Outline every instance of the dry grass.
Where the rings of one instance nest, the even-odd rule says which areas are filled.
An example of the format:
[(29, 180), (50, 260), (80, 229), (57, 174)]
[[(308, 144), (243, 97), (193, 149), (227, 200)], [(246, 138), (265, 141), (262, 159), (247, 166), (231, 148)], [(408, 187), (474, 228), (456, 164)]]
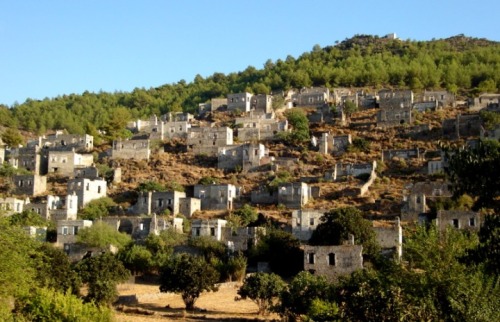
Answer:
[(129, 322), (175, 321), (266, 321), (279, 319), (277, 315), (272, 315), (264, 317), (257, 314), (258, 308), (256, 304), (249, 300), (243, 300), (235, 301), (240, 284), (234, 283), (225, 283), (221, 285), (218, 292), (210, 292), (202, 294), (196, 303), (197, 310), (193, 311), (186, 311), (180, 295), (169, 293), (160, 293), (158, 285), (150, 285), (125, 283), (118, 286), (120, 296), (129, 296), (136, 295), (139, 300), (137, 304), (122, 305), (116, 306), (116, 321)]

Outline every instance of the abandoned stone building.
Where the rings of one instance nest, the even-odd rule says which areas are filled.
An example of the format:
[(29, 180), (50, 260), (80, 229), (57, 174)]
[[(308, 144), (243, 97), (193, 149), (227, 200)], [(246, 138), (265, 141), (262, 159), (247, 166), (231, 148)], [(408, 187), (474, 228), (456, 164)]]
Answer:
[(369, 163), (336, 163), (334, 169), (331, 171), (325, 171), (325, 179), (335, 181), (339, 180), (348, 176), (357, 177), (361, 175), (369, 175), (376, 169), (377, 165), (376, 161)]
[(407, 160), (408, 159), (419, 159), (422, 157), (422, 153), (420, 152), (419, 148), (416, 148), (412, 149), (405, 149), (387, 150), (383, 150), (381, 155), (382, 161), (390, 161), (394, 158), (403, 159)]
[(201, 210), (232, 210), (234, 201), (239, 195), (239, 189), (235, 185), (229, 184), (213, 184), (209, 185), (194, 185), (194, 197), (201, 200)]
[(250, 171), (259, 167), (264, 164), (268, 164), (272, 161), (269, 157), (269, 150), (262, 144), (254, 144), (246, 143), (246, 144), (223, 147), (219, 147), (218, 158), (218, 169), (231, 170), (239, 169), (245, 171)]
[(31, 146), (16, 148), (10, 150), (9, 163), (11, 165), (15, 168), (24, 169), (33, 173), (43, 175), (47, 174), (48, 166), (48, 156), (46, 151), (35, 145), (36, 146)]
[(78, 208), (82, 208), (91, 201), (107, 196), (107, 184), (105, 180), (101, 178), (90, 179), (86, 178), (77, 178), (68, 180), (67, 187), (67, 191), (68, 195), (75, 194), (78, 198)]
[(227, 110), (229, 111), (233, 111), (248, 112), (252, 109), (252, 104), (251, 100), (253, 95), (251, 93), (245, 92), (243, 93), (232, 93), (227, 95)]
[(221, 110), (225, 110), (227, 109), (227, 105), (228, 103), (227, 98), (212, 98), (209, 103), (200, 103), (198, 106), (198, 114), (202, 116), (208, 112), (212, 112)]
[(62, 131), (56, 131), (56, 133), (45, 136), (41, 136), (36, 140), (28, 143), (28, 145), (36, 145), (51, 151), (69, 151), (74, 150), (78, 152), (87, 152), (92, 151), (94, 147), (93, 144), (94, 139), (92, 135), (84, 134), (85, 135), (71, 134), (66, 134)]
[(150, 215), (153, 213), (158, 214), (164, 214), (168, 209), (169, 215), (175, 215), (180, 213), (180, 200), (186, 197), (186, 193), (178, 191), (167, 191), (163, 192), (155, 191), (151, 191), (147, 192), (140, 192), (136, 204), (131, 208), (131, 212), (138, 215), (143, 214)]
[(191, 123), (187, 121), (171, 121), (169, 122), (165, 122), (164, 125), (164, 134), (161, 140), (166, 139), (182, 138), (183, 139), (187, 137), (189, 130), (191, 127)]
[(483, 139), (495, 140), (500, 141), (500, 124), (496, 124), (495, 126), (489, 129), (485, 128), (486, 127), (481, 127), (480, 132), (480, 138)]
[(240, 142), (267, 140), (273, 138), (278, 132), (288, 131), (288, 122), (286, 119), (281, 121), (276, 119), (271, 115), (267, 114), (265, 115), (257, 116), (251, 112), (250, 116), (237, 118), (235, 120), (235, 124), (237, 128), (237, 135)]
[(251, 111), (255, 112), (257, 114), (265, 114), (272, 113), (273, 109), (272, 106), (273, 98), (271, 95), (261, 94), (255, 94), (257, 95), (252, 95), (251, 100)]
[(438, 201), (445, 198), (451, 198), (452, 195), (448, 188), (448, 184), (443, 182), (418, 182), (407, 187), (404, 192), (403, 205), (401, 212), (402, 217), (400, 218), (404, 221), (420, 221), (425, 220), (425, 214), (430, 211), (430, 203)]
[(299, 209), (306, 205), (312, 197), (312, 192), (311, 187), (307, 184), (303, 182), (296, 182), (294, 183), (283, 183), (278, 185), (278, 204), (282, 204), (288, 208)]
[(422, 113), (428, 111), (434, 111), (441, 110), (442, 108), (439, 104), (439, 102), (437, 101), (428, 101), (426, 102), (415, 102), (413, 105), (413, 110), (417, 111)]
[(80, 178), (95, 179), (100, 177), (98, 168), (94, 166), (87, 166), (85, 167), (75, 167), (73, 173), (73, 178)]
[(257, 205), (262, 205), (277, 204), (278, 202), (278, 191), (269, 189), (266, 187), (262, 186), (257, 189), (252, 190), (251, 193), (251, 203)]
[(3, 164), (5, 162), (6, 158), (5, 159), (6, 151), (6, 146), (1, 138), (0, 139), (0, 164)]
[(185, 112), (170, 112), (161, 116), (161, 119), (166, 122), (190, 122), (194, 120), (195, 119), (193, 114)]
[(438, 106), (438, 109), (446, 108), (451, 107), (455, 107), (456, 103), (455, 95), (454, 94), (447, 91), (432, 91), (424, 90), (424, 92), (419, 96), (417, 100), (420, 102), (437, 102)]
[(227, 230), (223, 229), (227, 226), (227, 221), (222, 219), (194, 219), (191, 223), (191, 237), (209, 236), (218, 241), (223, 241), (227, 234)]
[(78, 196), (74, 194), (63, 196), (59, 196), (49, 195), (43, 200), (39, 202), (34, 202), (27, 205), (26, 208), (33, 211), (37, 213), (46, 220), (50, 220), (54, 222), (61, 220), (76, 220), (78, 211)]
[(183, 226), (183, 218), (173, 218), (161, 216), (157, 216), (154, 213), (151, 217), (127, 216), (123, 217), (110, 216), (102, 219), (102, 221), (117, 231), (128, 234), (135, 240), (144, 240), (148, 235), (153, 234), (157, 235), (162, 231), (171, 229), (177, 232), (182, 232)]
[(413, 124), (412, 113), (412, 107), (407, 107), (401, 106), (403, 107), (389, 107), (381, 108), (377, 113), (377, 126), (382, 128), (398, 126), (408, 124)]
[(9, 216), (15, 213), (19, 213), (25, 210), (25, 206), (30, 203), (30, 199), (28, 198), (23, 199), (12, 197), (0, 197), (0, 213), (1, 213), (5, 216)]
[(324, 87), (313, 87), (309, 88), (303, 88), (297, 93), (292, 96), (293, 107), (307, 107), (322, 106), (327, 104), (331, 101), (330, 92), (328, 88)]
[(492, 93), (484, 93), (474, 98), (469, 98), (468, 102), (468, 106), (469, 110), (478, 111), (485, 108), (492, 107), (499, 107), (500, 105), (500, 94)]
[(323, 133), (319, 141), (319, 152), (325, 154), (332, 154), (337, 156), (341, 155), (346, 152), (348, 147), (352, 144), (352, 139), (350, 134), (333, 136), (328, 133)]
[(444, 173), (444, 170), (443, 161), (440, 159), (436, 160), (429, 160), (427, 163), (427, 174), (430, 175), (438, 173)]
[(414, 93), (410, 90), (397, 90), (385, 89), (378, 92), (378, 103), (380, 109), (391, 109), (401, 108), (399, 109), (407, 108), (411, 108), (413, 104), (414, 100)]
[(439, 210), (437, 213), (436, 222), (436, 226), (439, 231), (445, 231), (448, 227), (452, 227), (457, 229), (478, 231), (482, 223), (482, 217), (480, 213), (471, 211), (451, 210)]
[(353, 244), (325, 246), (318, 246), (304, 245), (304, 270), (308, 271), (316, 275), (324, 276), (329, 280), (336, 280), (339, 276), (351, 274), (355, 271), (363, 268), (362, 245), (355, 245)]
[(123, 140), (119, 139), (114, 141), (111, 152), (111, 159), (126, 159), (145, 160), (149, 160), (151, 152), (150, 147), (150, 139), (142, 140)]
[(48, 151), (48, 173), (55, 173), (66, 177), (70, 177), (73, 175), (75, 167), (86, 167), (91, 166), (94, 162), (92, 154), (81, 154), (77, 153), (73, 150), (68, 151)]
[(475, 114), (463, 115), (459, 114), (453, 119), (447, 119), (443, 121), (442, 126), (442, 134), (445, 138), (454, 139), (473, 137), (479, 137), (481, 133), (482, 124), (482, 120), (479, 114)]
[(92, 226), (93, 222), (89, 220), (58, 220), (57, 223), (57, 240), (56, 245), (60, 247), (64, 247), (65, 250), (69, 248), (68, 244), (73, 244), (77, 242), (77, 238), (78, 232), (82, 229)]
[(260, 238), (265, 235), (266, 231), (266, 227), (239, 227), (235, 229), (231, 229), (230, 227), (223, 228), (228, 231), (223, 234), (223, 240), (228, 247), (231, 252), (235, 252), (246, 251), (254, 246), (256, 246)]
[(189, 218), (197, 211), (201, 210), (201, 201), (199, 198), (187, 197), (185, 198), (181, 198), (180, 201), (179, 209), (179, 213)]
[(399, 217), (394, 221), (373, 221), (373, 228), (376, 234), (376, 239), (381, 249), (382, 255), (389, 256), (393, 256), (397, 260), (401, 260), (402, 256), (403, 233), (401, 223)]
[(37, 196), (46, 192), (47, 186), (47, 177), (34, 174), (30, 174), (26, 175), (13, 175), (12, 180), (14, 185), (14, 189), (13, 194), (18, 195)]
[(339, 106), (342, 105), (343, 100), (341, 99), (345, 97), (351, 96), (353, 92), (351, 89), (347, 88), (334, 88), (331, 93), (331, 98), (332, 102), (335, 106)]
[(188, 149), (196, 154), (206, 154), (210, 156), (216, 156), (218, 152), (219, 147), (221, 147), (233, 145), (233, 130), (228, 127), (193, 127), (189, 129), (187, 140), (186, 143)]
[(292, 233), (296, 238), (302, 241), (308, 241), (311, 237), (313, 232), (321, 221), (321, 219), (328, 210), (304, 209), (300, 209), (292, 211), (292, 217), (291, 221)]

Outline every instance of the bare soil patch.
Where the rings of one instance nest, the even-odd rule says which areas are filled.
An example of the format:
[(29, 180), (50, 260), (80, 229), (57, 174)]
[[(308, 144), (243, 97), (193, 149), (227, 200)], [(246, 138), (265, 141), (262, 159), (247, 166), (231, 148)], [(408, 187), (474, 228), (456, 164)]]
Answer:
[(278, 320), (278, 315), (260, 316), (257, 314), (258, 308), (256, 304), (250, 300), (244, 300), (234, 301), (237, 296), (237, 291), (241, 285), (240, 283), (222, 283), (219, 288), (219, 292), (204, 292), (196, 302), (197, 309), (193, 311), (186, 311), (184, 304), (180, 295), (171, 293), (160, 293), (158, 285), (153, 285), (126, 283), (118, 285), (118, 291), (121, 299), (128, 299), (134, 296), (139, 300), (135, 303), (121, 304), (116, 306), (116, 321), (127, 322), (179, 321), (269, 321)]

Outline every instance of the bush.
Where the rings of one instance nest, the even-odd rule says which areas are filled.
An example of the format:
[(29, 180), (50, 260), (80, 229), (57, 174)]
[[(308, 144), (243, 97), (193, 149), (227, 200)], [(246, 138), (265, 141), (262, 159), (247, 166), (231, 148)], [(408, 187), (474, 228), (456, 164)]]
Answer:
[(97, 306), (93, 303), (84, 303), (77, 297), (68, 293), (61, 293), (48, 289), (38, 289), (28, 295), (21, 298), (16, 301), (16, 307), (14, 312), (15, 320), (38, 321), (61, 321), (86, 322), (91, 321), (102, 322), (113, 321), (113, 315), (111, 309), (101, 306)]

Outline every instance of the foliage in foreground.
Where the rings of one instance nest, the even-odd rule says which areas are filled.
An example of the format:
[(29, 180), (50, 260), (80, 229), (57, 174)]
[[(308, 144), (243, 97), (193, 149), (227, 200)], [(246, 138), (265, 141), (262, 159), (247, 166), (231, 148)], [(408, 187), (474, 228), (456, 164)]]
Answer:
[(69, 293), (63, 293), (57, 292), (51, 289), (42, 288), (36, 290), (28, 295), (21, 297), (16, 303), (14, 314), (16, 321), (61, 321), (84, 322), (104, 322), (113, 321), (113, 315), (110, 308), (103, 306), (98, 306), (93, 303), (84, 303), (77, 297)]
[(241, 297), (243, 299), (249, 298), (257, 304), (259, 308), (259, 314), (268, 314), (270, 309), (275, 305), (276, 300), (279, 296), (285, 287), (285, 282), (278, 275), (271, 273), (260, 273), (260, 272), (249, 276), (245, 279), (243, 284), (238, 291), (238, 293)]
[(202, 257), (194, 256), (186, 254), (172, 256), (166, 265), (161, 269), (160, 276), (160, 292), (169, 292), (180, 293), (187, 309), (192, 310), (196, 301), (203, 291), (217, 291), (218, 289), (215, 284), (219, 281), (219, 274), (215, 268), (211, 265)]

